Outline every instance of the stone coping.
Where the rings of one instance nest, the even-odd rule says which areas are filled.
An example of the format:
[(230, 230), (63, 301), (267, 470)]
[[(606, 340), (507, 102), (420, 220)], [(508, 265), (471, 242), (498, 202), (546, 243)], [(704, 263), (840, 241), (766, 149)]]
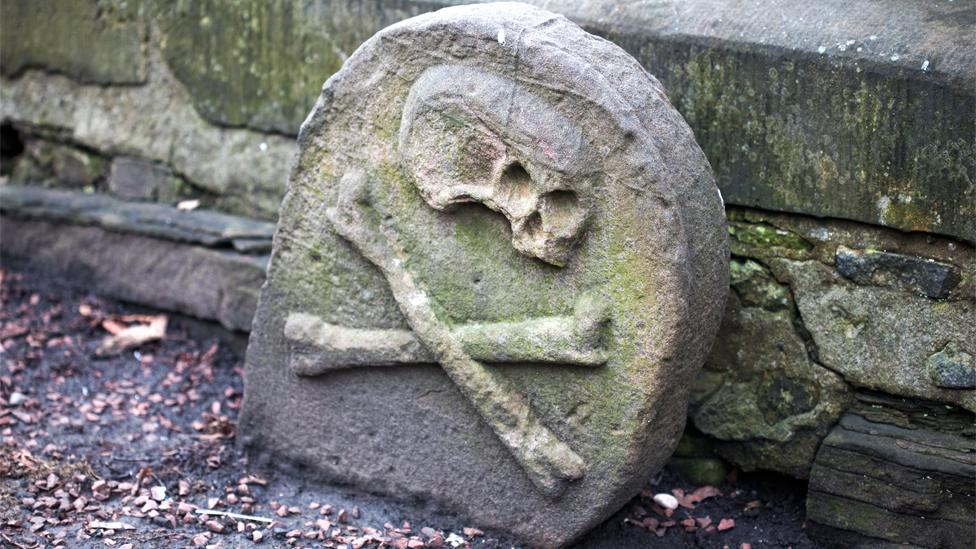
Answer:
[[(910, 1), (830, 0), (811, 2), (800, 0), (780, 0), (773, 2), (755, 2), (716, 0), (691, 0), (650, 3), (609, 0), (529, 0), (560, 12), (587, 28), (608, 29), (660, 37), (675, 42), (689, 42), (773, 56), (778, 50), (795, 58), (810, 56), (828, 59), (834, 65), (896, 73), (906, 71), (899, 76), (931, 81), (957, 88), (970, 94), (976, 93), (976, 51), (971, 46), (971, 33), (976, 15), (964, 5), (922, 3)], [(466, 3), (461, 0), (453, 0), (449, 3)]]
[(106, 195), (3, 184), (0, 188), (0, 211), (20, 217), (39, 218), (50, 221), (63, 221), (81, 225), (91, 225), (113, 231), (199, 245), (212, 248), (231, 248), (239, 252), (248, 254), (269, 252), (275, 227), (275, 223), (205, 210), (182, 210), (164, 204), (123, 201)]

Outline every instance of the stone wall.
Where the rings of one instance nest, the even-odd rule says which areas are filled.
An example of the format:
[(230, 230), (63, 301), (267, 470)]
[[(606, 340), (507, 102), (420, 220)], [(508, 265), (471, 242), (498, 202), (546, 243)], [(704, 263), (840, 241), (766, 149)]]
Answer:
[(697, 429), (720, 440), (718, 453), (745, 468), (770, 468), (797, 476), (806, 476), (820, 441), (852, 401), (856, 390), (865, 389), (943, 402), (971, 411), (976, 410), (972, 357), (963, 355), (976, 341), (976, 308), (973, 303), (976, 257), (972, 247), (954, 240), (918, 233), (905, 233), (857, 223), (728, 207), (730, 226), (732, 291), (720, 335), (698, 383), (690, 416)]
[[(976, 407), (976, 281), (976, 78), (976, 56), (968, 33), (976, 17), (965, 3), (920, 3), (907, 0), (750, 3), (701, 0), (647, 4), (589, 0), (540, 0), (536, 2), (623, 46), (664, 82), (671, 100), (692, 126), (718, 177), (730, 221), (732, 291), (722, 332), (697, 385), (689, 418), (721, 457), (744, 469), (766, 468), (806, 478), (825, 437), (869, 394), (944, 407), (971, 419)], [(0, 18), (0, 91), (3, 259), (62, 273), (129, 300), (219, 321), (232, 330), (247, 330), (266, 260), (268, 237), (296, 148), (294, 137), (325, 81), (366, 37), (384, 26), (450, 2), (396, 0), (182, 1), (8, 0)], [(971, 459), (972, 430), (954, 435)], [(177, 210), (176, 203), (199, 200), (198, 211)]]
[[(733, 204), (861, 221), (900, 229), (939, 233), (972, 242), (976, 239), (976, 134), (971, 120), (976, 104), (976, 60), (967, 33), (975, 18), (965, 4), (922, 4), (908, 0), (813, 3), (781, 0), (773, 10), (753, 3), (700, 0), (649, 5), (593, 0), (538, 0), (541, 4), (622, 45), (666, 85), (671, 99), (692, 126), (714, 168), (726, 200)], [(35, 165), (19, 168), (18, 176), (45, 179), (38, 167), (69, 169), (67, 180), (81, 185), (106, 168), (95, 160), (127, 155), (164, 169), (166, 190), (144, 190), (143, 195), (171, 199), (174, 192), (202, 196), (207, 204), (235, 213), (273, 219), (294, 149), (293, 138), (324, 82), (360, 42), (383, 26), (451, 2), (395, 0), (330, 0), (163, 2), (12, 0), (4, 4), (0, 58), (3, 88), (0, 116), (24, 132)], [(65, 156), (91, 159), (86, 174), (71, 173)]]

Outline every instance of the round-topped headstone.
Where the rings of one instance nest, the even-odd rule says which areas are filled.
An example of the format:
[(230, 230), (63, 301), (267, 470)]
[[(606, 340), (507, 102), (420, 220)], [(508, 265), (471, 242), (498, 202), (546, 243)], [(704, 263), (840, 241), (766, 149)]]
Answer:
[(723, 207), (708, 165), (688, 126), (669, 103), (659, 83), (618, 46), (588, 34), (561, 16), (518, 3), (452, 7), (393, 25), (367, 41), (326, 84), (299, 137), (301, 150), (281, 212), (272, 258), (248, 347), (241, 433), (251, 451), (370, 491), (425, 499), (466, 514), (481, 525), (506, 530), (537, 546), (556, 546), (569, 542), (619, 509), (668, 458), (684, 427), (688, 388), (715, 335), (727, 289), (728, 257)]

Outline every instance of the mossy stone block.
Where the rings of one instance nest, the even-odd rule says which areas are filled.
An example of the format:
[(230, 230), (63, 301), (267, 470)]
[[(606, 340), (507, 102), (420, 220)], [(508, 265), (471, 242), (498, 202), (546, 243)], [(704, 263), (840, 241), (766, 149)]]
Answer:
[(5, 76), (14, 76), (27, 69), (42, 69), (68, 75), (80, 81), (101, 84), (136, 84), (144, 82), (147, 76), (147, 59), (144, 48), (147, 35), (147, 23), (143, 16), (144, 2), (117, 0), (92, 1), (86, 0), (4, 0), (3, 14), (0, 18), (0, 72)]
[(683, 476), (687, 480), (697, 486), (711, 485), (715, 486), (725, 484), (728, 471), (727, 466), (721, 458), (693, 457), (673, 457), (668, 463), (667, 467)]
[(220, 126), (239, 126), (294, 135), (314, 104), (323, 84), (361, 43), (384, 26), (423, 11), (423, 3), (401, 1), (367, 2), (344, 0), (288, 0), (269, 2), (262, 0), (182, 0), (159, 3), (156, 17), (163, 34), (161, 44), (166, 61), (177, 77), (189, 90), (195, 107), (203, 117)]

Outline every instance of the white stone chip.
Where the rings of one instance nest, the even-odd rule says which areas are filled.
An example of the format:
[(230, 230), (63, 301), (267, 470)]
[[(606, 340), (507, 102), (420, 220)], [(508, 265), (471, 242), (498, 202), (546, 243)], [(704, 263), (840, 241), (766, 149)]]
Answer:
[(665, 493), (660, 493), (653, 496), (653, 501), (665, 509), (669, 509), (673, 510), (678, 507), (678, 501), (673, 495)]
[(150, 490), (152, 498), (157, 501), (163, 501), (166, 497), (166, 487), (159, 485), (153, 486)]

